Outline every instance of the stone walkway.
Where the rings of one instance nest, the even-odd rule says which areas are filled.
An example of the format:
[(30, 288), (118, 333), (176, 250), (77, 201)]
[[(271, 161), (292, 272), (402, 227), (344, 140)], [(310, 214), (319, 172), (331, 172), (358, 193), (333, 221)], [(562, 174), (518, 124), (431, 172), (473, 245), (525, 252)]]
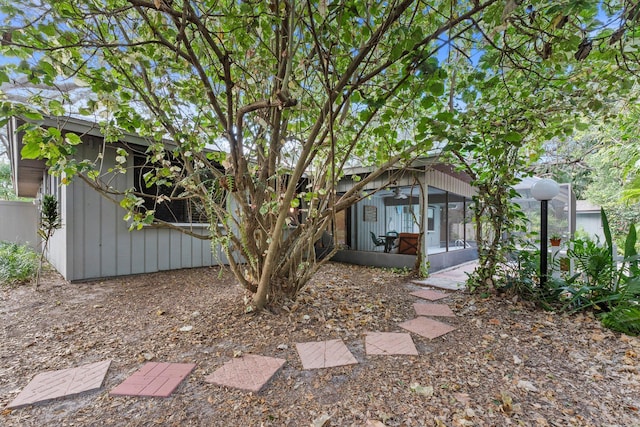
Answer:
[[(398, 324), (398, 327), (410, 332), (368, 332), (365, 337), (365, 351), (368, 356), (409, 355), (419, 355), (410, 333), (430, 339), (434, 339), (455, 330), (454, 326), (443, 321), (456, 315), (447, 305), (435, 302), (448, 297), (449, 293), (431, 288), (455, 291), (463, 288), (468, 273), (472, 272), (477, 264), (473, 262), (432, 274), (429, 278), (412, 282), (426, 288), (410, 293), (420, 299), (413, 304), (417, 317)], [(16, 408), (57, 398), (67, 397), (101, 388), (109, 368), (111, 361), (103, 361), (74, 368), (44, 372), (35, 376), (6, 408)], [(145, 396), (152, 397), (169, 397), (197, 365), (192, 364), (148, 362), (111, 391), (110, 395)], [(248, 354), (230, 360), (203, 380), (208, 383), (254, 392), (259, 392), (287, 361), (283, 359)], [(303, 369), (322, 369), (359, 363), (341, 339), (335, 340), (295, 343)]]

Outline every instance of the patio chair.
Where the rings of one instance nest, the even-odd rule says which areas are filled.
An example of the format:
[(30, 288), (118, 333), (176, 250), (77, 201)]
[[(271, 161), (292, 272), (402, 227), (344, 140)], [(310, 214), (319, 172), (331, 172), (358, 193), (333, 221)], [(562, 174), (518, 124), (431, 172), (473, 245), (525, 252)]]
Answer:
[(379, 239), (373, 231), (370, 231), (370, 235), (373, 243), (374, 245), (374, 249), (380, 246), (385, 246), (386, 242), (386, 239), (380, 238)]

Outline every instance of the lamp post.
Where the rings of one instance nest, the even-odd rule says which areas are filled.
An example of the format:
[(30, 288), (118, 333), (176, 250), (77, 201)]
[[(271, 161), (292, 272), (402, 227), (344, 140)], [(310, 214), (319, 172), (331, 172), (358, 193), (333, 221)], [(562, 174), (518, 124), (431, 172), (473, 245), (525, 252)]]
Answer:
[(534, 184), (531, 189), (532, 196), (541, 202), (541, 210), (540, 251), (540, 286), (542, 289), (546, 289), (547, 279), (547, 255), (548, 248), (547, 244), (548, 236), (548, 201), (554, 198), (559, 192), (559, 185), (553, 179), (542, 179)]

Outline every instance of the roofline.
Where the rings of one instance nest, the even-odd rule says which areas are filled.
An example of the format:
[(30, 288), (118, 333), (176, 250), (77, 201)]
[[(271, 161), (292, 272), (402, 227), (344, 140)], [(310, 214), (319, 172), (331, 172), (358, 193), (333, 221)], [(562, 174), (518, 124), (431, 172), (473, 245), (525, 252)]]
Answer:
[[(104, 138), (98, 122), (78, 118), (71, 116), (55, 116), (43, 115), (43, 120), (37, 120), (27, 119), (22, 116), (17, 116), (17, 119), (25, 123), (30, 123), (42, 126), (53, 127), (82, 135), (87, 135)], [(143, 146), (148, 146), (152, 143), (151, 139), (126, 131), (122, 131), (121, 141)], [(174, 141), (164, 137), (161, 142), (167, 145), (176, 145)]]

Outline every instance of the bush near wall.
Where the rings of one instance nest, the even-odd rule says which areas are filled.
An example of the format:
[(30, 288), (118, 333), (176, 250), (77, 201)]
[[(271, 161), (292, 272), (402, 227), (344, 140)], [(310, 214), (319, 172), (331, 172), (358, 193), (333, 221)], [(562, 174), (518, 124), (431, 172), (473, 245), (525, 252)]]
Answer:
[(33, 249), (27, 246), (15, 243), (0, 241), (0, 285), (13, 285), (25, 283), (31, 280), (34, 276), (38, 267), (38, 255)]

